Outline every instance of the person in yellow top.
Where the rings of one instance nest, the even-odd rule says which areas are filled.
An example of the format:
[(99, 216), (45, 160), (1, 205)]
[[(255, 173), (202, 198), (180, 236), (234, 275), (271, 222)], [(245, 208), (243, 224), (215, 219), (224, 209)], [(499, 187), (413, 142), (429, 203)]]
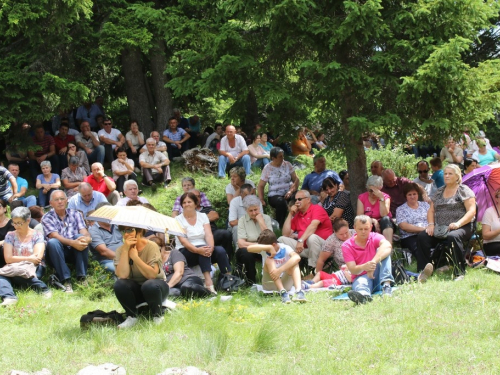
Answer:
[(115, 267), (115, 273), (118, 278), (114, 286), (115, 295), (124, 309), (127, 316), (126, 320), (117, 327), (121, 329), (130, 328), (137, 324), (137, 305), (144, 302), (148, 304), (154, 322), (159, 325), (164, 319), (162, 309), (162, 302), (167, 298), (169, 289), (162, 266), (162, 259), (158, 245), (144, 237), (145, 229), (119, 226), (119, 230), (123, 233), (123, 245), (117, 249), (114, 261)]

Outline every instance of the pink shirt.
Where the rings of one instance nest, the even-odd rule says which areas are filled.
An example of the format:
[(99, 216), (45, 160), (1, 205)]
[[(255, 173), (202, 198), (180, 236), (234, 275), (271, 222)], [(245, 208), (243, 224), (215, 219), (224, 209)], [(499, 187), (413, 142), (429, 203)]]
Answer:
[[(357, 245), (355, 241), (356, 236), (352, 237), (343, 243), (342, 247), (342, 251), (345, 263), (351, 262), (355, 262), (356, 265), (360, 265), (364, 264), (373, 259), (382, 240), (386, 240), (384, 236), (378, 233), (370, 232), (367, 242), (364, 248)], [(353, 281), (354, 281), (356, 277), (366, 274), (366, 271), (364, 271), (358, 275), (352, 275)]]
[[(370, 201), (369, 200), (369, 194), (370, 193), (366, 192), (358, 196), (359, 201), (360, 200), (364, 207), (364, 215), (366, 215), (374, 219), (379, 220), (382, 218), (380, 214), (380, 202), (377, 198), (377, 201), (372, 205)], [(390, 199), (390, 198), (389, 194), (383, 193), (385, 199)], [(389, 212), (388, 217), (392, 218), (392, 215), (390, 211)]]

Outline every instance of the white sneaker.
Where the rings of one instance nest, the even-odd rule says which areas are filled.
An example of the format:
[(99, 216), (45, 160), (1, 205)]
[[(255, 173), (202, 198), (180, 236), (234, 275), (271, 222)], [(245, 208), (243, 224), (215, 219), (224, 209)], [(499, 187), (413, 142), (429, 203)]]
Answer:
[(155, 325), (160, 325), (164, 320), (164, 316), (159, 316), (161, 317), (155, 317), (154, 316), (153, 321)]
[(17, 298), (12, 298), (6, 297), (0, 305), (1, 306), (8, 306), (17, 304), (18, 300)]
[(138, 323), (138, 318), (133, 318), (135, 317), (128, 316), (125, 321), (117, 326), (117, 328), (122, 329), (126, 329), (130, 328), (134, 326)]
[(47, 292), (42, 293), (42, 297), (48, 299), (52, 298), (52, 291), (50, 290), (45, 291)]
[(214, 285), (209, 285), (211, 286), (205, 286), (206, 289), (214, 295), (215, 295), (216, 297), (217, 293), (215, 290)]
[(167, 308), (171, 310), (174, 310), (176, 307), (176, 303), (168, 299), (165, 299), (162, 304), (162, 306)]

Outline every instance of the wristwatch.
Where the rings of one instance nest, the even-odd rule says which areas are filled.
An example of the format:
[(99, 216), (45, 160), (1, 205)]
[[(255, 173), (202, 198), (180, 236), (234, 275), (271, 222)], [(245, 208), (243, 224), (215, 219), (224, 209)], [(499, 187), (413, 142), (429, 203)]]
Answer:
[(381, 202), (385, 202), (385, 198), (380, 198), (379, 201)]
[(297, 242), (299, 243), (303, 243), (303, 239), (298, 239)]

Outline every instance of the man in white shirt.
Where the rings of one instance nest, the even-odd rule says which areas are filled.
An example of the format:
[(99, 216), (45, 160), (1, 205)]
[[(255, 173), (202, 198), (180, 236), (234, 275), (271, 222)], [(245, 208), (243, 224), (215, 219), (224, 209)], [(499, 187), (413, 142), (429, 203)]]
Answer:
[(122, 133), (117, 129), (112, 127), (112, 123), (110, 119), (104, 119), (104, 129), (99, 130), (98, 134), (100, 142), (104, 144), (105, 152), (105, 158), (108, 163), (112, 163), (114, 159), (114, 151), (116, 147), (120, 147), (124, 145), (126, 141)]
[[(166, 143), (160, 140), (160, 133), (156, 131), (152, 131), (150, 134), (150, 138), (154, 139), (156, 143), (156, 151), (158, 151), (162, 153), (167, 157), (168, 157), (167, 151), (167, 147)], [(142, 153), (147, 151), (147, 146), (145, 143), (140, 150), (141, 155)]]
[(142, 186), (152, 187), (154, 181), (162, 180), (163, 184), (166, 189), (171, 180), (169, 164), (170, 160), (162, 153), (156, 150), (156, 142), (153, 138), (149, 138), (146, 142), (147, 149), (148, 151), (140, 154), (139, 161), (142, 168), (143, 178)]
[(149, 202), (146, 198), (138, 196), (139, 192), (137, 182), (133, 180), (127, 180), (124, 184), (123, 190), (125, 197), (120, 199), (117, 203), (116, 206), (126, 206), (129, 201), (132, 200), (138, 200), (142, 203), (149, 203)]
[(247, 175), (251, 175), (251, 161), (246, 143), (243, 137), (237, 134), (234, 126), (228, 125), (226, 128), (226, 136), (222, 137), (219, 153), (220, 154), (219, 159), (218, 174), (219, 178), (224, 178), (226, 173), (226, 167), (228, 171), (235, 166), (243, 166)]

